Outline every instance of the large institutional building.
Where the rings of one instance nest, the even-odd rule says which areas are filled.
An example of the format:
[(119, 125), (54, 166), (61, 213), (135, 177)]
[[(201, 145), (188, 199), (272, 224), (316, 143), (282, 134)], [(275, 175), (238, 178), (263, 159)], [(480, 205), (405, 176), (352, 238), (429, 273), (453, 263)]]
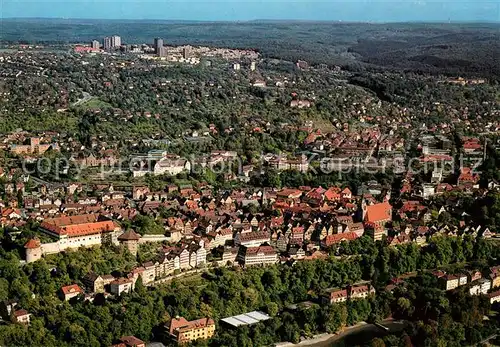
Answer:
[(186, 343), (200, 339), (209, 339), (214, 335), (215, 331), (215, 324), (213, 320), (209, 318), (203, 318), (196, 320), (192, 321), (188, 321), (182, 317), (178, 317), (171, 320), (169, 328), (169, 332), (172, 337), (179, 343)]
[(85, 247), (97, 245), (101, 245), (103, 242), (118, 243), (118, 236), (121, 232), (120, 226), (98, 214), (85, 214), (87, 215), (68, 216), (43, 220), (39, 230), (57, 239), (52, 243), (44, 243), (40, 245), (41, 253), (35, 248), (27, 248), (27, 252), (34, 253), (28, 255), (32, 261), (37, 260), (32, 257), (38, 258), (45, 254), (57, 253), (65, 250), (71, 248)]

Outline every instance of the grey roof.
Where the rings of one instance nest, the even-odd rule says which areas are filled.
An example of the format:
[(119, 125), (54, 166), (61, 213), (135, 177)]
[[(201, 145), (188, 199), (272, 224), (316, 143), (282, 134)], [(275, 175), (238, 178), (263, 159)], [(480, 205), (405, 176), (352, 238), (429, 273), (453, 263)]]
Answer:
[(241, 326), (244, 325), (249, 325), (257, 323), (260, 321), (264, 321), (270, 319), (271, 317), (263, 312), (257, 311), (247, 313), (222, 319), (222, 321), (226, 323), (235, 327)]

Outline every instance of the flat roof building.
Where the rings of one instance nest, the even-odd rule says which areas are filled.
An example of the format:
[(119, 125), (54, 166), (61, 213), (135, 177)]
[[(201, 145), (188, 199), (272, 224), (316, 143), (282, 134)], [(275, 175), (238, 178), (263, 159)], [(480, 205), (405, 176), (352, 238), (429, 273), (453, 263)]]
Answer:
[(234, 327), (236, 327), (255, 324), (261, 321), (265, 321), (271, 318), (270, 316), (260, 311), (253, 311), (248, 313), (247, 313), (225, 318), (221, 320), (221, 321)]

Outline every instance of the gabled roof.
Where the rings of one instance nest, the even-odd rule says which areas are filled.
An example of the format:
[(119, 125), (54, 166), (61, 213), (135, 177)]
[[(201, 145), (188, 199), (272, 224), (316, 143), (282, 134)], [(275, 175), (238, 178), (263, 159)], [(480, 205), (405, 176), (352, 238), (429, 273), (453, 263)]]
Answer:
[(64, 295), (66, 295), (76, 293), (83, 293), (83, 291), (77, 284), (73, 284), (71, 285), (65, 286), (61, 288), (62, 291)]
[(170, 334), (173, 334), (175, 330), (176, 331), (181, 332), (188, 331), (195, 328), (205, 327), (210, 326), (215, 324), (213, 320), (209, 318), (202, 318), (197, 320), (189, 321), (182, 317), (178, 317), (171, 320), (170, 325)]
[(366, 213), (365, 220), (370, 223), (374, 223), (391, 219), (391, 215), (392, 207), (388, 202), (382, 202), (384, 203), (373, 204), (375, 205), (370, 205), (366, 207)]
[(143, 341), (139, 339), (134, 336), (123, 336), (125, 337), (121, 337), (120, 340), (122, 342), (127, 346), (133, 347), (138, 345), (142, 345), (145, 344), (144, 341)]
[(335, 234), (326, 236), (324, 240), (324, 245), (328, 246), (339, 243), (343, 241), (350, 241), (354, 240), (358, 238), (358, 235), (354, 232), (346, 232), (348, 233)]
[(25, 309), (18, 309), (20, 310), (15, 310), (13, 314), (15, 317), (19, 317), (23, 316), (30, 315)]

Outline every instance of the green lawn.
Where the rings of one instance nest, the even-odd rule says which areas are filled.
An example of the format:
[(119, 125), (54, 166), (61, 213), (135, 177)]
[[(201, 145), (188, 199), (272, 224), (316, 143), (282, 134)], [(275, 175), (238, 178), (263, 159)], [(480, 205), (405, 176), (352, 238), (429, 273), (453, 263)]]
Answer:
[(85, 109), (97, 109), (108, 108), (112, 107), (112, 105), (97, 98), (91, 98), (91, 99), (79, 105), (79, 107), (81, 107)]

